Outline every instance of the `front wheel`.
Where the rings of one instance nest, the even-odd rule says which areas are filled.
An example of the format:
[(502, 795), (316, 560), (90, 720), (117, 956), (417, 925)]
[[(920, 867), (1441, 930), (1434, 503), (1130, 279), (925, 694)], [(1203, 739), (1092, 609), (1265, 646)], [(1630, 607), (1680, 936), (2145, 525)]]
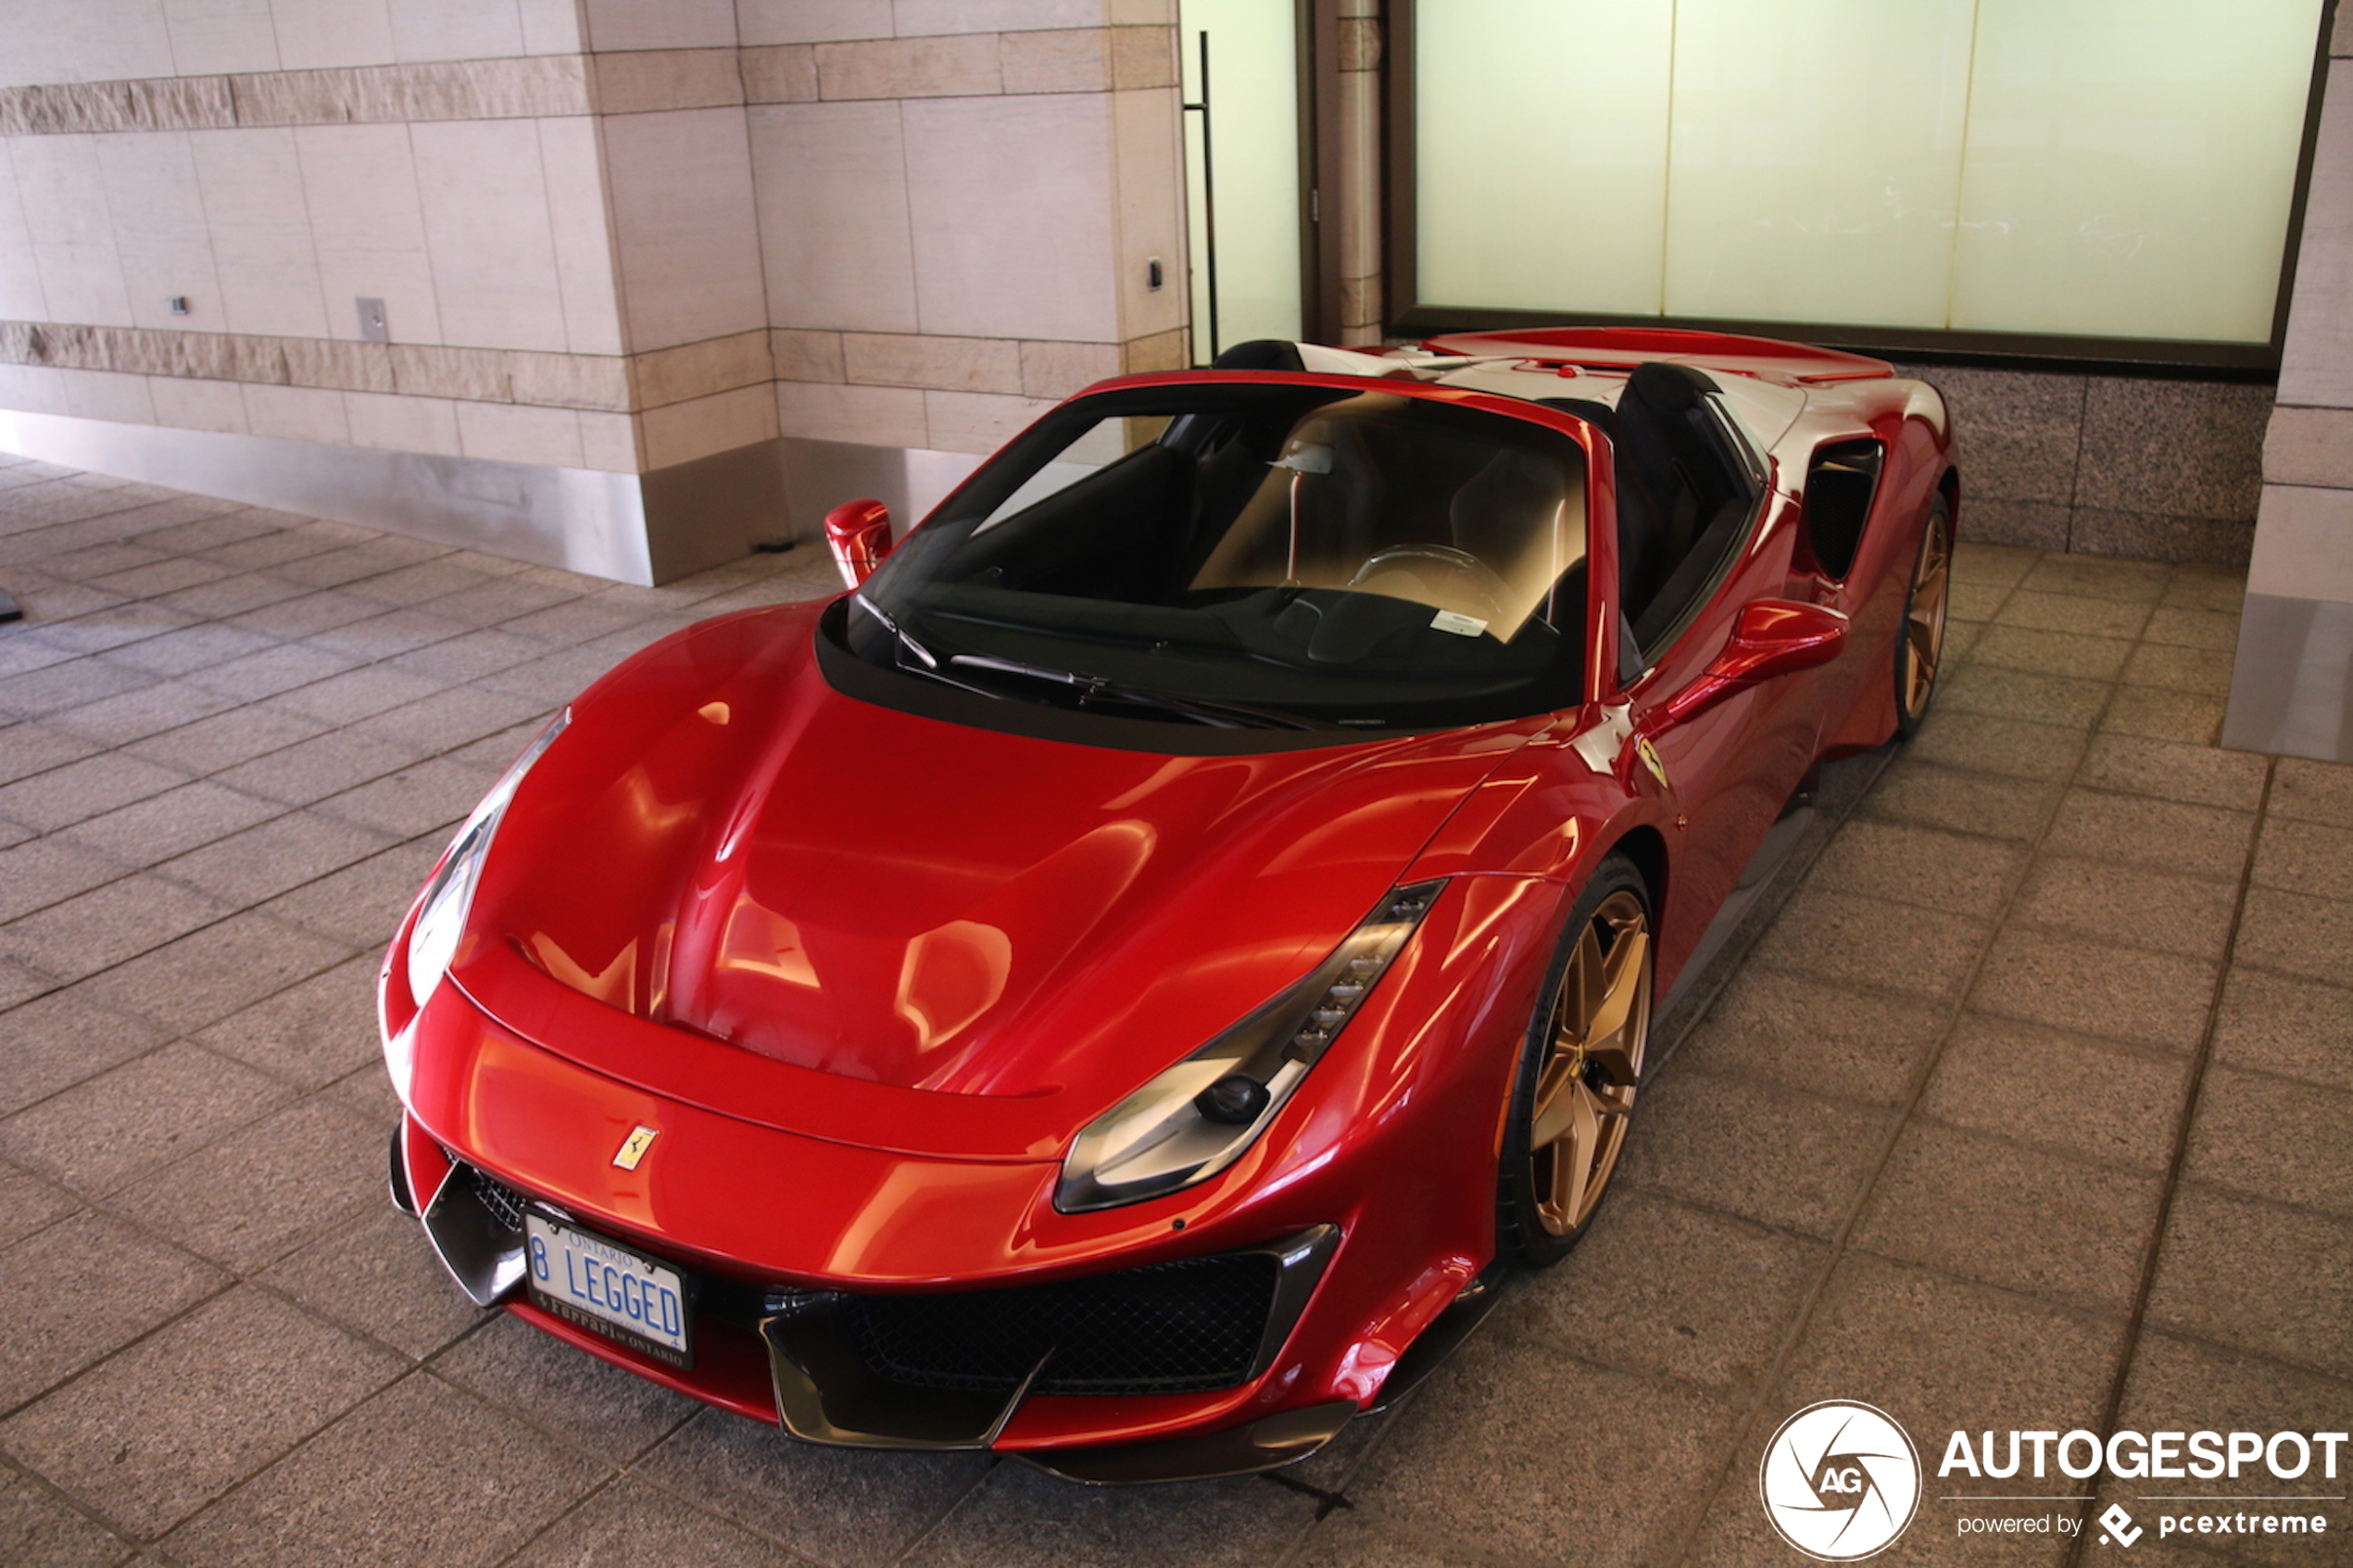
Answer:
[(1948, 606), (1953, 533), (1949, 503), (1941, 493), (1931, 501), (1905, 603), (1905, 615), (1896, 646), (1894, 671), (1897, 739), (1908, 739), (1919, 730), (1934, 690), (1942, 659)]
[(1504, 1259), (1532, 1266), (1544, 1266), (1566, 1255), (1586, 1234), (1619, 1161), (1637, 1089), (1651, 1019), (1654, 962), (1649, 895), (1642, 875), (1629, 859), (1615, 855), (1604, 860), (1572, 910), (1526, 1039), (1507, 1112), (1499, 1185), (1498, 1252)]

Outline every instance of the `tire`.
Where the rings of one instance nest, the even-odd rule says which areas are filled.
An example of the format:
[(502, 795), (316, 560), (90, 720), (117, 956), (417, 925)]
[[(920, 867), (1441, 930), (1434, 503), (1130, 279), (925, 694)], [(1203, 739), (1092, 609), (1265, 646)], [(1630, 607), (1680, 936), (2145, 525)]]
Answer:
[(1630, 859), (1615, 854), (1603, 860), (1572, 909), (1523, 1044), (1508, 1105), (1498, 1186), (1498, 1257), (1520, 1265), (1543, 1268), (1567, 1255), (1587, 1234), (1617, 1169), (1634, 1100), (1651, 1020), (1654, 977), (1651, 899), (1643, 876)]
[(1931, 500), (1906, 596), (1892, 663), (1896, 718), (1894, 739), (1907, 740), (1917, 734), (1924, 720), (1940, 673), (1948, 609), (1953, 533), (1949, 503), (1941, 492)]

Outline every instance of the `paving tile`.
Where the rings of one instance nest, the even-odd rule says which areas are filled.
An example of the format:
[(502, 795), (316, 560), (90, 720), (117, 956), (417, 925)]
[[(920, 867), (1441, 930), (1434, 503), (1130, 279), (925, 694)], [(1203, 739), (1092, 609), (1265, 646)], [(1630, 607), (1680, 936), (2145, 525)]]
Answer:
[(2081, 635), (2062, 632), (2036, 630), (1997, 621), (1976, 640), (1969, 652), (1972, 664), (2106, 682), (2117, 679), (2134, 646), (2118, 637)]
[(2115, 689), (2107, 683), (2044, 672), (1967, 663), (1944, 674), (1935, 699), (1939, 709), (1982, 713), (2000, 718), (2082, 728), (2094, 726)]
[(72, 659), (0, 680), (0, 709), (35, 718), (63, 714), (145, 686), (151, 678), (145, 671), (114, 662), (109, 656), (93, 656)]
[(2220, 1062), (2212, 1064), (2203, 1081), (2184, 1172), (2185, 1179), (2353, 1219), (2353, 1092), (2251, 1073)]
[(281, 644), (195, 672), (188, 683), (222, 695), (223, 699), (246, 704), (325, 680), (352, 669), (356, 660), (300, 643)]
[(362, 660), (387, 659), (473, 631), (465, 623), (420, 609), (385, 610), (379, 602), (340, 595), (337, 604), (347, 604), (365, 613), (355, 614), (331, 627), (302, 634), (309, 645)]
[[(2261, 1432), (2343, 1430), (2353, 1392), (2345, 1383), (2171, 1335), (2145, 1334), (2128, 1370), (2117, 1420), (2119, 1429), (2138, 1431), (2198, 1430)], [(2234, 1478), (2226, 1474), (2209, 1481), (2189, 1480), (2178, 1486), (2144, 1482), (2130, 1488), (2136, 1493), (2155, 1490), (2243, 1497), (2296, 1491), (2344, 1492), (2344, 1451), (2334, 1485), (2293, 1486), (2273, 1477), (2259, 1460)], [(2233, 1555), (2245, 1562), (2307, 1565), (2322, 1559), (2310, 1538), (2255, 1537), (2228, 1542)], [(2334, 1531), (2343, 1529), (2341, 1512), (2325, 1509)], [(2154, 1534), (2133, 1547), (2133, 1560), (2155, 1539)], [(2315, 1458), (2311, 1477), (2320, 1479), (2321, 1462)]]
[(227, 618), (308, 594), (309, 587), (271, 571), (247, 571), (182, 589), (162, 597), (160, 602), (177, 608), (208, 617)]
[(212, 1049), (306, 1088), (323, 1086), (378, 1056), (380, 1044), (374, 997), (378, 959), (364, 953), (229, 1016), (201, 1032), (197, 1039)]
[(119, 1202), (192, 1249), (243, 1273), (251, 1273), (286, 1253), (300, 1239), (384, 1199), (384, 1130), (367, 1123), (334, 1101), (316, 1097), (277, 1112), (123, 1190)]
[(2018, 919), (2108, 942), (2220, 960), (2236, 903), (2236, 889), (2230, 884), (2097, 860), (2047, 855), (2037, 861), (2024, 888)]
[[(1464, 1347), (1421, 1390), (1388, 1441), (1370, 1458), (1351, 1490), (1352, 1500), (1371, 1517), (1476, 1540), (1498, 1558), (1520, 1562), (1556, 1556), (1563, 1542), (1575, 1542), (1578, 1562), (1600, 1565), (1662, 1562), (1710, 1491), (1739, 1418), (1735, 1408), (1712, 1393), (1668, 1381), (1600, 1368), (1483, 1335)], [(1624, 1455), (1642, 1454), (1641, 1486), (1624, 1486)], [(1521, 1457), (1544, 1455), (1544, 1482), (1531, 1486)]]
[(2261, 756), (2140, 737), (2103, 734), (2094, 737), (2076, 781), (2082, 785), (2241, 810), (2254, 810), (2261, 801), (2269, 760)]
[(434, 612), (478, 625), (497, 624), (579, 597), (577, 589), (529, 581), (520, 573), (441, 596), (431, 601)]
[(1733, 975), (1706, 1015), (1677, 1048), (1671, 1069), (1736, 1073), (1845, 1100), (1894, 1109), (1908, 1098), (1923, 1063), (1944, 1030), (1949, 1010), (1913, 998), (1780, 972), (1751, 964)]
[(1845, 825), (1824, 849), (1810, 873), (1807, 884), (1852, 896), (1945, 910), (1979, 919), (1994, 918), (2017, 882), (2028, 859), (2025, 847), (2011, 842), (1888, 822), (1855, 820)]
[(1856, 1224), (1853, 1244), (1884, 1257), (2095, 1311), (2128, 1314), (2138, 1287), (2146, 1243), (2161, 1198), (2162, 1174), (2100, 1165), (1931, 1123), (1916, 1122), (1906, 1127)]
[(120, 746), (217, 713), (233, 706), (230, 699), (182, 680), (154, 684), (51, 715), (48, 722), (77, 731), (108, 746)]
[(166, 944), (82, 984), (87, 998), (102, 1008), (144, 1018), (173, 1031), (193, 1031), (296, 981), (350, 956), (350, 948), (325, 938), (296, 931), (262, 915), (242, 913)]
[(90, 890), (124, 875), (127, 868), (118, 859), (62, 838), (33, 838), (0, 851), (0, 922), (7, 921)]
[(569, 1509), (604, 1477), (601, 1468), (426, 1375), (414, 1373), (371, 1399), (167, 1537), (164, 1550), (187, 1566), (335, 1563), (340, 1568), (407, 1568), (430, 1562), (439, 1568), (476, 1568), (501, 1561)]
[(1990, 837), (2030, 841), (2041, 832), (2060, 795), (2057, 785), (1932, 766), (1906, 759), (1890, 766), (1858, 809), (1866, 816)]
[(389, 1128), (396, 1123), (404, 1110), (392, 1085), (381, 1057), (356, 1068), (328, 1086), (326, 1094), (371, 1123)]
[(497, 782), (499, 774), (435, 758), (318, 802), (315, 809), (402, 840), (430, 832), (453, 831)]
[(606, 649), (589, 647), (572, 649), (484, 677), (478, 684), (483, 688), (554, 706), (568, 701), (607, 672), (619, 658)]
[(596, 1495), (548, 1529), (511, 1562), (515, 1568), (601, 1568), (608, 1564), (693, 1563), (698, 1568), (802, 1568), (805, 1560), (771, 1542), (713, 1518), (657, 1489), (625, 1478)]
[(1754, 952), (1754, 961), (1773, 968), (1918, 996), (1932, 1001), (1956, 998), (1992, 931), (1987, 923), (1942, 911), (1892, 904), (1808, 885), (1789, 900)]
[(2165, 566), (2091, 556), (2045, 554), (2026, 575), (2020, 585), (2030, 590), (2070, 594), (2153, 605), (2161, 597), (2171, 574)]
[(2177, 1193), (2161, 1248), (2147, 1315), (2149, 1323), (2343, 1377), (2353, 1373), (2353, 1222), (2186, 1184)]
[(185, 773), (120, 753), (104, 753), (47, 770), (0, 787), (0, 814), (41, 831), (52, 831), (162, 792), (188, 782)]
[(157, 604), (128, 602), (62, 621), (20, 623), (12, 630), (11, 640), (31, 639), (75, 655), (120, 649), (193, 624), (191, 617)]
[(176, 631), (169, 632), (118, 649), (113, 656), (115, 662), (162, 676), (180, 676), (197, 671), (277, 646), (274, 639), (260, 633), (210, 621), (199, 621)]
[(1507, 1335), (1525, 1344), (1607, 1367), (1664, 1376), (1733, 1392), (1753, 1391), (1793, 1324), (1804, 1295), (1830, 1260), (1826, 1245), (1637, 1189), (1614, 1193), (1570, 1259), (1551, 1269), (1510, 1281), (1505, 1297), (1480, 1333)]
[(599, 592), (592, 592), (589, 596), (579, 597), (503, 621), (502, 632), (568, 646), (588, 643), (626, 629), (647, 619), (648, 612), (641, 608), (611, 600)]
[(145, 873), (129, 876), (52, 905), (0, 927), (0, 953), (63, 982), (83, 977), (158, 947), (222, 918), (230, 909), (218, 900)]
[(32, 1568), (112, 1568), (134, 1555), (135, 1548), (49, 1491), (37, 1481), (0, 1466), (0, 1561)]
[(2322, 897), (2353, 900), (2353, 829), (2271, 816), (2264, 823), (2253, 864), (2252, 879), (2256, 884)]
[(1945, 1123), (2114, 1164), (2161, 1173), (2170, 1166), (2187, 1086), (2187, 1060), (2145, 1052), (2014, 1021), (1964, 1014), (1947, 1043), (1920, 1100), (1920, 1113)]
[(2010, 930), (2000, 935), (1968, 1003), (1973, 1010), (2088, 1035), (2184, 1051), (2194, 1047), (2201, 1035), (2215, 977), (2215, 966), (2189, 959), (2090, 942), (2055, 932)]
[(606, 1462), (623, 1466), (671, 1434), (703, 1407), (697, 1401), (600, 1361), (502, 1312), (434, 1358), (435, 1374)]
[(1994, 619), (1999, 625), (2086, 637), (2132, 639), (2140, 636), (2153, 611), (2145, 603), (2022, 589), (2009, 595)]
[(547, 656), (546, 644), (502, 629), (484, 629), (453, 636), (387, 659), (387, 668), (449, 684), (459, 684)]
[(452, 550), (435, 557), (380, 572), (356, 582), (351, 592), (395, 607), (413, 605), (481, 585), (490, 578), (474, 565), (475, 558), (465, 552)]
[(2353, 828), (2353, 766), (2293, 758), (2280, 758), (2276, 762), (2272, 792), (2268, 809), (2271, 815)]
[(2346, 1049), (2347, 1020), (2353, 1015), (2353, 993), (2335, 985), (2273, 975), (2234, 965), (2226, 982), (2212, 1049), (2213, 1060), (2344, 1090), (2353, 1090), (2353, 1052)]
[(282, 524), (233, 503), (208, 497), (182, 497), (182, 503), (204, 508), (191, 520), (143, 531), (136, 535), (142, 544), (175, 555), (199, 554), (258, 537), (267, 537), (283, 532)]
[(2045, 853), (2107, 860), (2234, 883), (2244, 869), (2256, 822), (2251, 814), (2082, 789), (2071, 789), (2064, 797), (2042, 847)]
[(1829, 1236), (1843, 1223), (1879, 1157), (1892, 1120), (1885, 1112), (1822, 1098), (1809, 1089), (1790, 1089), (1699, 1073), (1670, 1073), (1645, 1091), (1622, 1158), (1620, 1181), (1667, 1192), (1698, 1204), (1811, 1236)]
[(1315, 1525), (1297, 1551), (1287, 1562), (1290, 1568), (1484, 1568), (1492, 1561), (1474, 1545), (1459, 1546), (1432, 1531), (1416, 1530), (1390, 1520), (1370, 1519), (1352, 1508), (1334, 1512)]
[(482, 1323), (487, 1315), (466, 1298), (432, 1250), (418, 1223), (393, 1208), (386, 1195), (367, 1210), (313, 1237), (258, 1276), (261, 1282), (290, 1296), (313, 1311), (419, 1361), (431, 1355)]
[(527, 722), (536, 725), (551, 717), (562, 699), (539, 699), (469, 686), (452, 689), (371, 718), (353, 727), (355, 732), (410, 747), (421, 754), (444, 754), (482, 737)]
[(2234, 650), (2237, 643), (2240, 618), (2234, 609), (2228, 611), (2165, 607), (2155, 609), (2142, 633), (2143, 640), (2151, 643), (2221, 650)]
[(301, 639), (316, 646), (362, 659), (380, 656), (344, 645), (337, 630), (384, 614), (381, 602), (333, 589), (307, 593), (249, 609), (220, 624), (231, 629), (272, 640)]
[(267, 912), (356, 947), (376, 949), (386, 946), (446, 847), (445, 836), (428, 835), (399, 846), (289, 893), (266, 906)]
[(54, 1186), (18, 1166), (0, 1161), (0, 1248), (5, 1248), (82, 1210), (82, 1199), (62, 1188)]
[(2193, 693), (2211, 697), (2226, 697), (2230, 688), (2234, 657), (2232, 648), (2187, 647), (2144, 641), (2134, 649), (2121, 678), (2128, 684)]
[[(293, 805), (306, 805), (416, 763), (423, 754), (416, 748), (348, 730), (315, 735), (215, 774), (218, 783)], [(292, 723), (307, 722), (298, 716), (288, 715)]]
[(800, 1556), (829, 1564), (863, 1565), (892, 1562), (989, 1474), (991, 1460), (977, 1454), (845, 1450), (795, 1444), (771, 1427), (705, 1409), (634, 1467), (635, 1472), (696, 1504), (792, 1547)]
[(1906, 745), (1904, 756), (1921, 762), (2048, 782), (2065, 781), (2073, 771), (2085, 750), (2086, 736), (2076, 728), (2020, 721), (1941, 707), (1932, 709), (1921, 731)]
[(2314, 897), (2271, 887), (2249, 888), (2234, 957), (2240, 962), (2285, 973), (2341, 983), (2353, 975), (2353, 907), (2335, 899)]
[(147, 867), (282, 813), (283, 806), (207, 781), (199, 780), (64, 829), (57, 842), (87, 845), (120, 865)]
[(392, 1379), (402, 1364), (397, 1357), (335, 1330), (264, 1291), (241, 1286), (212, 1299), (65, 1387), (48, 1395), (0, 1424), (0, 1447), (95, 1512), (137, 1537), (157, 1536)]
[(19, 723), (0, 730), (0, 784), (6, 784), (92, 756), (98, 748), (94, 741), (69, 732), (31, 723)]
[(104, 1195), (220, 1137), (292, 1098), (286, 1086), (191, 1044), (175, 1042), (93, 1077), (0, 1122), (0, 1155), (85, 1194)]
[(396, 842), (392, 835), (308, 810), (291, 812), (163, 863), (157, 872), (236, 907), (250, 907), (368, 858)]
[(317, 721), (250, 707), (235, 709), (136, 742), (128, 748), (134, 755), (195, 775), (211, 774), (325, 733), (325, 727)]
[(0, 1012), (57, 988), (56, 982), (9, 960), (0, 959)]
[(0, 1409), (16, 1406), (167, 1321), (229, 1283), (218, 1270), (107, 1215), (89, 1211), (44, 1229), (0, 1253), (0, 1311), (10, 1329), (0, 1340)]
[(231, 575), (231, 568), (190, 558), (166, 558), (93, 579), (99, 586), (137, 597), (160, 597), (186, 588)]
[(275, 708), (341, 726), (440, 694), (440, 688), (433, 682), (377, 666), (364, 666), (282, 694), (270, 700)]
[(97, 1006), (83, 986), (56, 991), (0, 1013), (0, 1114), (12, 1112), (156, 1047), (168, 1036), (152, 1024)]
[(2170, 574), (2161, 601), (2166, 606), (2236, 613), (2242, 606), (2246, 593), (2246, 574), (2243, 569), (2222, 566), (2186, 563), (2176, 565)]

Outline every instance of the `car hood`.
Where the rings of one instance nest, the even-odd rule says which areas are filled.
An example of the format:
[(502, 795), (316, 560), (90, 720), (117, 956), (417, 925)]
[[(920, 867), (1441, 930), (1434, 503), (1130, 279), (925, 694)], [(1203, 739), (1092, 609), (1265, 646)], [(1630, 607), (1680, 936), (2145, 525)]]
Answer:
[[(490, 948), (612, 1009), (737, 1049), (748, 1083), (767, 1064), (913, 1090), (977, 1097), (1078, 1096), (1098, 1110), (1299, 978), (1369, 910), (1464, 797), (1542, 721), (1245, 756), (1167, 756), (1003, 734), (884, 709), (834, 690), (811, 654), (817, 608), (793, 606), (703, 624), (639, 655), (574, 704), (573, 723), (526, 780), (498, 833), (470, 922), (469, 948)], [(660, 1064), (638, 1060), (629, 1075), (660, 1086)]]

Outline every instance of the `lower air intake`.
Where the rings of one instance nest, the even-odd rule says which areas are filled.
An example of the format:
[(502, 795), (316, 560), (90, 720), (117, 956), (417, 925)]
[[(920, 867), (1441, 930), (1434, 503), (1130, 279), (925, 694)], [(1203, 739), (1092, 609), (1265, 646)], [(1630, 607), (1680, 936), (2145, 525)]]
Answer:
[(1109, 1396), (1194, 1392), (1234, 1386), (1247, 1381), (1267, 1323), (1282, 1266), (1272, 1253), (1253, 1252), (1193, 1259), (1049, 1285), (954, 1294), (853, 1297), (844, 1304), (843, 1326), (851, 1344), (877, 1377), (902, 1386), (1010, 1393), (1051, 1349), (1036, 1393)]

